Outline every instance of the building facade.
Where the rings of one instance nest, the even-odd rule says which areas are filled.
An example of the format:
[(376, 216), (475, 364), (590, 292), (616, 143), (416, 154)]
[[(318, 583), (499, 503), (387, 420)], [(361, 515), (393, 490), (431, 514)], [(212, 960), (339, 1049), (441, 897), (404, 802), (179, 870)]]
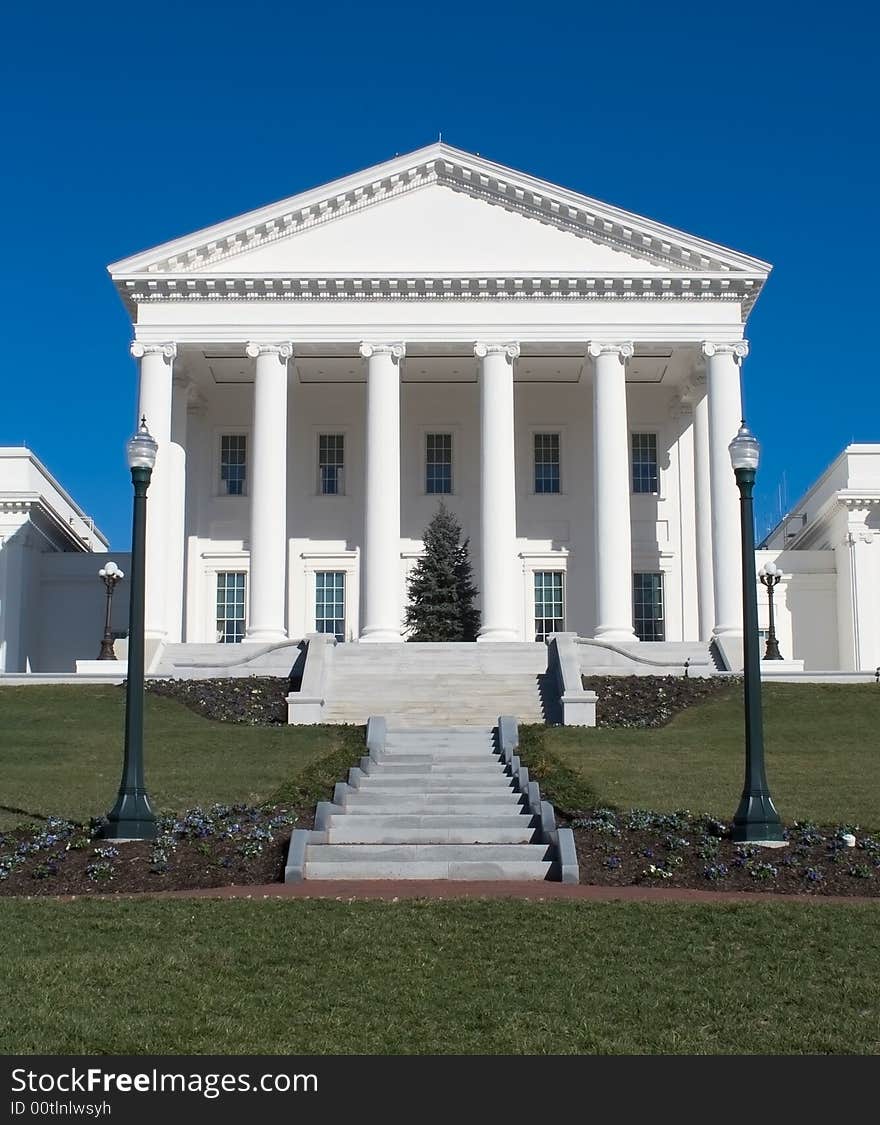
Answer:
[(148, 525), (147, 632), (155, 642), (278, 642), (317, 631), (360, 642), (401, 640), (407, 572), (421, 550), (421, 533), (441, 500), (455, 513), (470, 540), (481, 605), (480, 641), (531, 640), (561, 628), (616, 644), (715, 639), (735, 664), (742, 631), (738, 495), (726, 448), (741, 420), (740, 366), (748, 353), (745, 323), (770, 269), (767, 264), (439, 143), (118, 263), (109, 270), (132, 318), (140, 376), (138, 410), (159, 442)]

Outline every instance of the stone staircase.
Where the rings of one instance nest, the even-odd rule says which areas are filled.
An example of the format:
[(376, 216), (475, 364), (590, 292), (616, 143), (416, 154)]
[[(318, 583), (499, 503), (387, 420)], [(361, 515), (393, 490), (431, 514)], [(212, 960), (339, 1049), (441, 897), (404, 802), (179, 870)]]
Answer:
[(330, 662), (322, 718), (323, 722), (362, 724), (377, 713), (393, 715), (396, 726), (446, 727), (469, 724), (491, 728), (500, 714), (516, 714), (522, 723), (544, 722), (546, 717), (542, 688), (547, 667), (547, 646), (533, 643), (447, 644), (408, 643), (404, 644), (355, 644), (335, 646)]
[(556, 828), (552, 806), (540, 800), (539, 790), (515, 755), (516, 725), (512, 719), (500, 720), (498, 736), (490, 726), (464, 726), (433, 728), (386, 727), (385, 720), (372, 718), (367, 731), (368, 754), (335, 789), (333, 802), (321, 802), (316, 809), (315, 830), (296, 830), (292, 835), (284, 880), (547, 880), (577, 881), (577, 867), (570, 830)]

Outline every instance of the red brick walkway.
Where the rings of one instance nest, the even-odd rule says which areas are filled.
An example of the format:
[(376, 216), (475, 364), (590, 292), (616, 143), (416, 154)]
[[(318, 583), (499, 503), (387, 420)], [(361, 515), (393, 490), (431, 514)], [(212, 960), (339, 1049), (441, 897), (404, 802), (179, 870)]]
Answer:
[(880, 897), (782, 894), (761, 892), (742, 892), (635, 886), (619, 887), (587, 885), (565, 885), (553, 882), (347, 881), (308, 881), (297, 884), (240, 885), (207, 889), (99, 896), (117, 898), (167, 898), (321, 899), (362, 900), (509, 898), (547, 901), (560, 899), (588, 902), (632, 901), (649, 902), (740, 903), (780, 902), (850, 904), (880, 903)]

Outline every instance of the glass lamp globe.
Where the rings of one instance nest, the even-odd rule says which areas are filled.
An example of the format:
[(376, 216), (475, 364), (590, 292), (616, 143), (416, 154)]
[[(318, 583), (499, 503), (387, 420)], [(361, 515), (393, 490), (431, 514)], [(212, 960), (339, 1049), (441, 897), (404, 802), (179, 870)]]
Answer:
[(140, 468), (146, 468), (152, 470), (155, 464), (158, 447), (157, 443), (147, 429), (145, 417), (142, 417), (140, 426), (136, 434), (128, 441), (126, 449), (129, 469)]
[(743, 469), (757, 470), (760, 457), (760, 446), (757, 440), (743, 421), (736, 436), (729, 445), (729, 451), (732, 465), (734, 470)]
[(766, 562), (761, 568), (761, 573), (773, 577), (778, 573), (778, 566), (773, 562)]

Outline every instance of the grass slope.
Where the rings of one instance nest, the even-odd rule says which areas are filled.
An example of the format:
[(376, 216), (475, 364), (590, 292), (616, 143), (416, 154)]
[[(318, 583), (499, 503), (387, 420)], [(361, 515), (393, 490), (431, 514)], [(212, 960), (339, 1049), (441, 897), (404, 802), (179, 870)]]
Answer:
[[(667, 726), (653, 730), (522, 727), (521, 755), (549, 799), (568, 811), (604, 805), (622, 808), (639, 807), (667, 811), (684, 808), (730, 818), (742, 791), (744, 764), (742, 697), (738, 690), (680, 713)], [(880, 829), (880, 689), (874, 685), (768, 684), (763, 689), (767, 772), (773, 798), (784, 820), (807, 819), (822, 823), (855, 823), (864, 828)]]
[[(251, 726), (213, 722), (168, 699), (147, 694), (145, 702), (145, 766), (147, 786), (155, 809), (173, 811), (216, 802), (258, 803), (273, 796), (283, 784), (290, 800), (298, 797), (304, 805), (315, 799), (314, 785), (296, 786), (304, 770), (320, 771), (321, 760), (329, 759), (337, 781), (363, 750), (362, 728), (340, 727)], [(114, 802), (122, 769), (124, 694), (120, 687), (61, 685), (0, 688), (0, 829), (12, 827), (30, 815), (56, 815), (82, 820), (104, 813)]]
[(12, 900), (4, 904), (4, 956), (0, 965), (0, 1050), (4, 1053), (229, 1053), (316, 1054), (481, 1053), (877, 1053), (880, 1049), (880, 947), (875, 940), (880, 906), (647, 904), (492, 901), (405, 902), (146, 900), (49, 902)]

